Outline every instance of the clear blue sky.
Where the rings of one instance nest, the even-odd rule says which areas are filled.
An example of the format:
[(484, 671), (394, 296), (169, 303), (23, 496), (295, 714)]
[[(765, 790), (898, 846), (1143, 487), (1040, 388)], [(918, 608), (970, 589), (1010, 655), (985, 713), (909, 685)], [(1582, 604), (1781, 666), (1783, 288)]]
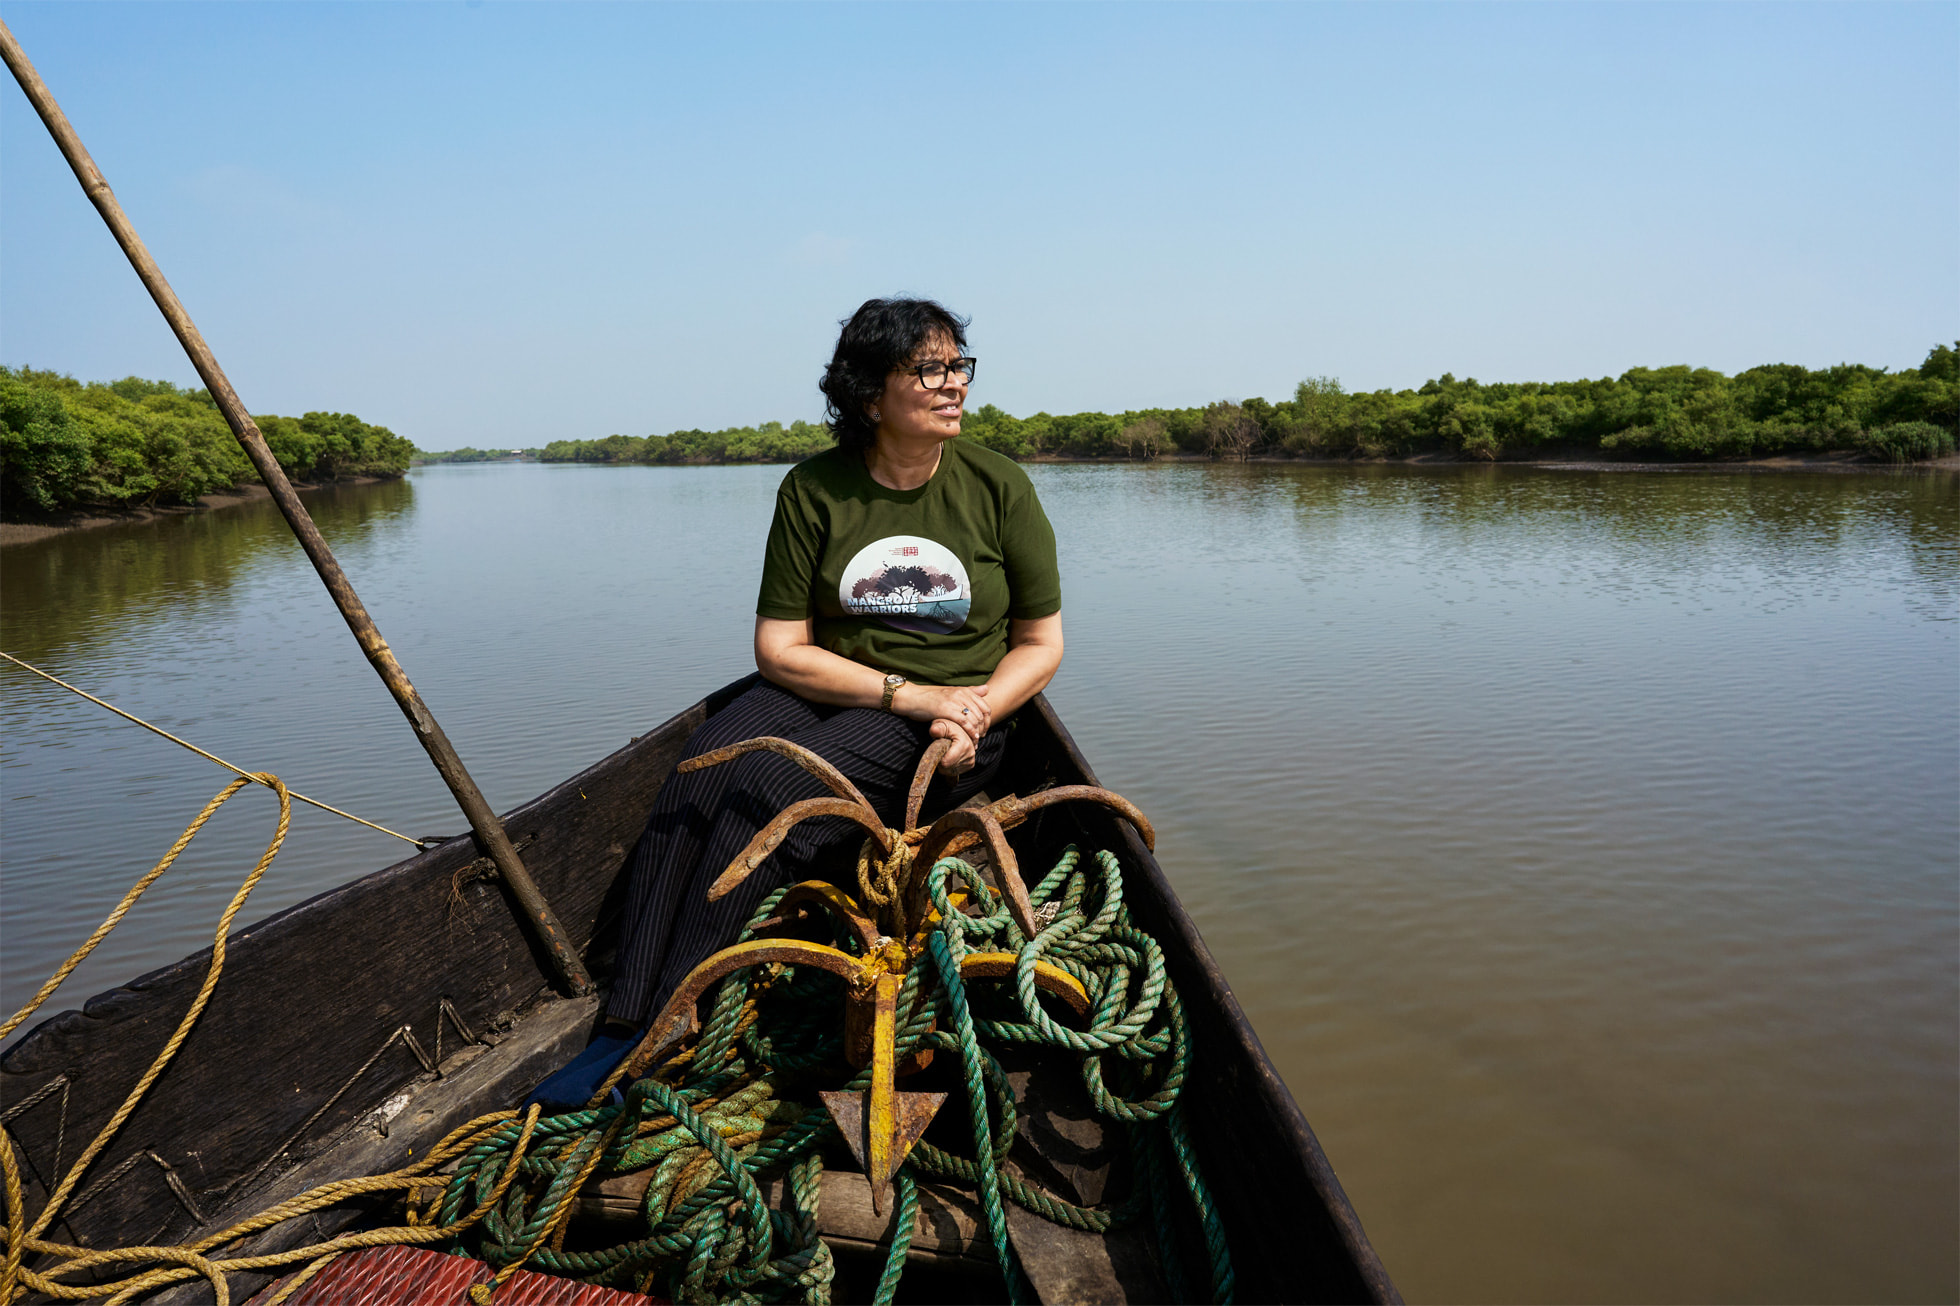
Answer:
[[(1731, 371), (1769, 361), (1913, 366), (1960, 324), (1960, 4), (523, 5), (475, 4), (0, 4), (248, 402), (257, 411), (351, 410), (435, 450), (817, 416), (814, 382), (841, 318), (870, 294), (928, 293), (973, 316), (981, 401), (1024, 414), (1284, 396), (1306, 375), (1336, 375), (1351, 388), (1412, 386), (1445, 371), (1484, 379), (1561, 379), (1681, 361)], [(96, 378), (194, 376), (17, 89), (0, 94), (0, 360)]]

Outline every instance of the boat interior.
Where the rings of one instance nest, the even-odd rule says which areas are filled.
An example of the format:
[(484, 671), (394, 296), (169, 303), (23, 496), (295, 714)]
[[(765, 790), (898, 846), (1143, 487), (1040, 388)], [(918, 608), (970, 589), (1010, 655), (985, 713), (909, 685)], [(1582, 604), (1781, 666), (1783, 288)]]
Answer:
[[(93, 1166), (48, 1236), (95, 1247), (185, 1242), (331, 1179), (393, 1170), (481, 1112), (509, 1107), (583, 1047), (598, 1022), (601, 996), (563, 997), (490, 864), (467, 833), (236, 932), (213, 998), (182, 1049)], [(1071, 802), (1038, 810), (1008, 838), (1031, 883), (1070, 845), (1116, 852), (1136, 924), (1159, 940), (1196, 1036), (1198, 1073), (1185, 1088), (1191, 1128), (1222, 1215), (1243, 1300), (1397, 1301), (1321, 1149), (1137, 829), (1104, 806)], [(209, 968), (209, 949), (45, 1020), (0, 1056), (0, 1116), (16, 1139), (31, 1209), (115, 1109), (187, 1008)], [(728, 685), (503, 818), (508, 833), (596, 979), (609, 977), (627, 855), (693, 728), (753, 682), (748, 677)], [(1024, 1111), (1010, 1160), (1031, 1183), (1079, 1205), (1101, 1205), (1126, 1183), (1126, 1164), (1072, 1076), (1048, 1073), (1033, 1055), (1006, 1066)], [(1009, 1229), (1022, 1267), (1044, 1301), (1165, 1300), (1146, 1224), (1098, 1235), (1060, 1227), (1009, 1204)], [(925, 1183), (900, 1300), (1000, 1301), (1003, 1285), (974, 1198), (953, 1185)], [(890, 1211), (874, 1212), (866, 1179), (841, 1148), (824, 1163), (820, 1228), (838, 1264), (838, 1300), (870, 1299), (889, 1239)], [(1051, 706), (1039, 697), (1019, 714), (993, 797), (1097, 781)], [(614, 1241), (641, 1214), (631, 1174), (611, 1177), (583, 1191), (568, 1240)], [(226, 1254), (262, 1254), (314, 1242), (377, 1217), (373, 1205), (353, 1202), (263, 1230)], [(159, 1300), (211, 1300), (211, 1288), (200, 1279), (168, 1290)], [(270, 1274), (234, 1276), (237, 1298), (272, 1281)], [(953, 1071), (942, 1064), (906, 1086), (930, 1090)], [(931, 1127), (957, 1133), (957, 1111)]]

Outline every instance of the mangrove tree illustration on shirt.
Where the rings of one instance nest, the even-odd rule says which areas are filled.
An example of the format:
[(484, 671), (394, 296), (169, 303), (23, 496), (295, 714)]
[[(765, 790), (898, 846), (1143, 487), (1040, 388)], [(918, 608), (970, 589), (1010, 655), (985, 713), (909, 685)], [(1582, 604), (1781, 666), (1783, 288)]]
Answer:
[(948, 633), (965, 624), (972, 603), (968, 573), (957, 556), (938, 542), (918, 536), (890, 536), (868, 545), (856, 553), (844, 569), (839, 584), (839, 600), (847, 614), (876, 619), (896, 629), (925, 633)]

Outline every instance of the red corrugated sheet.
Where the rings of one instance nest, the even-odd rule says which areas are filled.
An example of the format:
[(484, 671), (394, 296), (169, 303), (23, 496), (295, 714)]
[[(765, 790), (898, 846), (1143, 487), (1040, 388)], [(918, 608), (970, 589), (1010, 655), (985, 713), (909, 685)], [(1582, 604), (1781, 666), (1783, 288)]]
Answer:
[[(467, 1290), (473, 1285), (492, 1281), (495, 1271), (483, 1262), (416, 1247), (395, 1245), (351, 1251), (336, 1258), (287, 1300), (286, 1306), (473, 1306)], [(494, 1292), (493, 1306), (642, 1306), (663, 1300), (521, 1269)], [(248, 1306), (267, 1300), (279, 1290), (277, 1282), (256, 1295)]]

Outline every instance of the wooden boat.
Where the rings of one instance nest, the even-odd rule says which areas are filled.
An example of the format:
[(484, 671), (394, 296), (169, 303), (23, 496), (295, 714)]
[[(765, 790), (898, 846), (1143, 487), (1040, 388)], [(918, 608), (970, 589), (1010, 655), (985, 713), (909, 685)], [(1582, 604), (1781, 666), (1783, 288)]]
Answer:
[[(215, 996), (185, 1045), (69, 1201), (51, 1236), (96, 1247), (188, 1241), (325, 1180), (393, 1169), (475, 1114), (508, 1106), (585, 1043), (600, 999), (563, 999), (544, 983), (539, 960), (470, 837), (462, 835), (235, 933)], [(1399, 1299), (1307, 1122), (1283, 1084), (1159, 865), (1128, 824), (1097, 805), (1052, 806), (1012, 834), (1022, 865), (1048, 865), (1067, 842), (1118, 850), (1136, 923), (1159, 939), (1187, 1008), (1204, 1071), (1186, 1087), (1192, 1123), (1227, 1229), (1242, 1301), (1394, 1302)], [(34, 1209), (46, 1198), (46, 1184), (104, 1124), (186, 1010), (207, 972), (208, 950), (43, 1021), (0, 1058), (0, 1116), (17, 1141)], [(596, 977), (608, 976), (626, 857), (692, 729), (754, 681), (732, 683), (504, 818), (506, 828)], [(1028, 794), (1051, 785), (1097, 783), (1088, 764), (1044, 697), (1022, 710), (995, 792)], [(336, 1210), (258, 1235), (252, 1246), (269, 1251), (327, 1237), (356, 1217)], [(210, 1299), (201, 1280), (170, 1291), (181, 1300)]]

